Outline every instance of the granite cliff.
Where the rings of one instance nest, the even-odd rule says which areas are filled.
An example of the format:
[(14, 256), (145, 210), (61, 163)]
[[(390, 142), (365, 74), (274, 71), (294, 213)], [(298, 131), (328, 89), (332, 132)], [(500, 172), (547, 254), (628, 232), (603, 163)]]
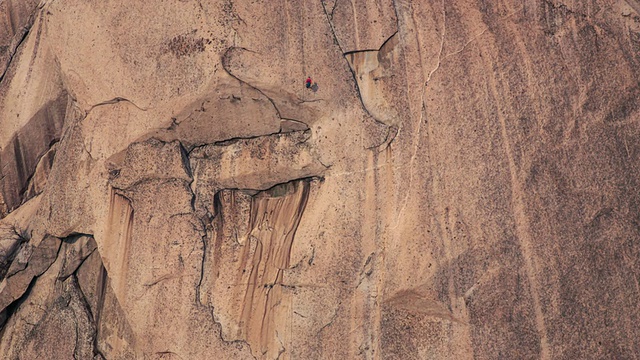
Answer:
[[(640, 141), (640, 3), (636, 0), (526, 0), (520, 1), (366, 0), (168, 0), (160, 2), (109, 0), (0, 0), (0, 358), (11, 359), (634, 359), (640, 357)], [(303, 86), (307, 75), (317, 84), (311, 90)]]

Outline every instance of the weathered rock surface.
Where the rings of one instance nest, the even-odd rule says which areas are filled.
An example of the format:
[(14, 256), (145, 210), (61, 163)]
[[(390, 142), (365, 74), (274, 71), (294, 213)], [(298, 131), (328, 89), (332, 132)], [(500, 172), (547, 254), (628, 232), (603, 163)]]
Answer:
[[(171, 0), (166, 2), (62, 0), (0, 0), (0, 358), (16, 359), (634, 359), (640, 354), (640, 182), (640, 3), (635, 0), (420, 1), (404, 0), (232, 1)], [(316, 83), (312, 90), (303, 86), (307, 75)]]

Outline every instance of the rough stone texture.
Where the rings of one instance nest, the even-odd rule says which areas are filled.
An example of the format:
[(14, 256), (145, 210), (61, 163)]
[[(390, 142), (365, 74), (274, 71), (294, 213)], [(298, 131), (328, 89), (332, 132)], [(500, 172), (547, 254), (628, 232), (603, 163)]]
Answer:
[(297, 285), (284, 283), (284, 273), (296, 264), (290, 263), (294, 237), (308, 200), (311, 184), (310, 180), (296, 180), (252, 195), (236, 190), (225, 190), (218, 193), (215, 199), (215, 220), (212, 225), (212, 242), (207, 244), (204, 261), (203, 274), (199, 284), (198, 302), (211, 306), (218, 321), (222, 326), (222, 337), (226, 340), (236, 340), (247, 341), (256, 356), (261, 355), (275, 359), (286, 351), (285, 342), (293, 335), (289, 317)]
[(0, 26), (3, 30), (0, 34), (0, 79), (3, 78), (9, 64), (18, 51), (18, 48), (29, 32), (35, 18), (35, 11), (38, 1), (32, 0), (23, 0), (17, 1), (5, 0), (0, 3)]
[[(640, 168), (640, 2), (633, 0), (563, 1), (559, 0), (491, 1), (469, 0), (166, 1), (0, 0), (0, 358), (14, 359), (634, 359), (640, 354), (640, 225), (638, 172)], [(315, 82), (313, 89), (303, 87), (307, 75)]]

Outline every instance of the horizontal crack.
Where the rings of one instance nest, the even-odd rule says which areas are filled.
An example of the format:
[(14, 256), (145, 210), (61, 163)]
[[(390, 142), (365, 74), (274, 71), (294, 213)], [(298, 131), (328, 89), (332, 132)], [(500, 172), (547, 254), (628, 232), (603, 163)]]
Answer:
[(150, 108), (143, 108), (139, 106), (132, 101), (128, 99), (121, 97), (115, 97), (115, 98), (101, 102), (91, 106), (87, 112), (87, 115), (96, 107), (115, 104), (121, 102), (127, 102), (131, 104), (135, 107), (142, 111), (146, 111)]
[[(251, 140), (265, 137), (276, 136), (282, 136), (286, 135), (290, 136), (296, 133), (310, 135), (310, 129), (302, 130), (283, 133), (281, 130), (277, 132), (251, 136), (241, 137), (235, 137), (222, 140), (211, 143), (196, 145), (187, 150), (187, 153), (189, 157), (195, 150), (211, 146), (227, 146), (235, 143), (239, 141)], [(281, 120), (286, 120), (298, 122), (305, 125), (307, 124), (298, 120), (285, 118), (281, 118)]]
[(363, 52), (379, 51), (391, 40), (398, 34), (398, 30), (396, 30), (393, 34), (388, 37), (378, 49), (366, 49), (354, 50), (348, 51), (343, 53), (344, 56), (351, 54)]

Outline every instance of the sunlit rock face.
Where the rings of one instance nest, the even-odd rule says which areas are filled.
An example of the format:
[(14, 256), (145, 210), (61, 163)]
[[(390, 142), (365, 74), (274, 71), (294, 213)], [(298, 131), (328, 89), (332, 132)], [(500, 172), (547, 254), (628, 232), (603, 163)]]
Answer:
[(640, 4), (637, 0), (565, 1), (316, 0), (286, 1), (172, 0), (168, 1), (0, 0), (0, 357), (6, 359), (626, 359), (640, 354), (640, 197)]

